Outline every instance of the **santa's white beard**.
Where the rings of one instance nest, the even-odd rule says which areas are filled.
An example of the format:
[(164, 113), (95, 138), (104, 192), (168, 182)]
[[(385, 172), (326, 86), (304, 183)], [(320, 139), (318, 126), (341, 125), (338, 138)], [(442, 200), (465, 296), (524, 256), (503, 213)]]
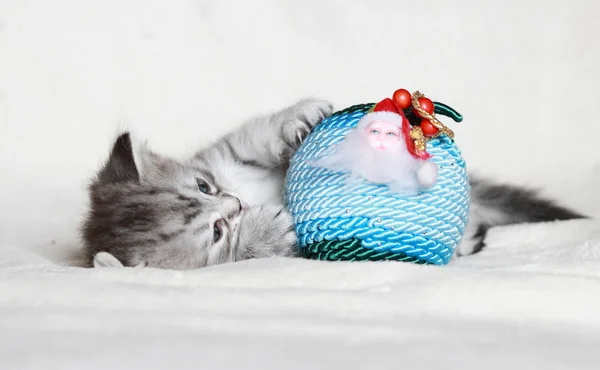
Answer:
[(347, 135), (345, 139), (334, 147), (334, 152), (313, 162), (315, 166), (326, 168), (336, 172), (349, 173), (350, 180), (360, 178), (376, 184), (387, 184), (391, 191), (403, 194), (415, 193), (423, 189), (417, 178), (417, 172), (424, 161), (414, 157), (408, 152), (405, 141), (401, 138), (395, 150), (377, 150), (370, 145), (362, 127), (358, 127)]

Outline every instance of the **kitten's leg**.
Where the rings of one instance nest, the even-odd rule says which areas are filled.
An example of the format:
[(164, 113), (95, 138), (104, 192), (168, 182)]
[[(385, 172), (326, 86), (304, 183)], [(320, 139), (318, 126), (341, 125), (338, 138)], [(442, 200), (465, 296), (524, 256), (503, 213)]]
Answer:
[[(256, 117), (248, 121), (237, 130), (226, 135), (208, 150), (218, 150), (222, 153), (228, 153), (236, 163), (266, 169), (271, 169), (279, 165), (286, 164), (296, 149), (316, 124), (333, 112), (333, 106), (328, 101), (317, 99), (302, 99), (295, 104), (269, 115)], [(201, 157), (207, 153), (199, 153)]]
[(276, 256), (283, 257), (292, 257), (298, 255), (297, 242), (297, 237), (294, 228), (294, 224), (292, 216), (286, 211), (283, 205), (268, 204), (258, 207), (254, 207), (247, 210), (241, 221), (239, 234), (235, 249), (235, 260), (241, 260)]
[(462, 242), (457, 248), (457, 255), (462, 256), (480, 252), (485, 246), (485, 239), (488, 229), (497, 226), (514, 224), (564, 220), (584, 218), (587, 217), (556, 204), (550, 200), (542, 198), (533, 190), (510, 185), (496, 184), (472, 177), (471, 182), (472, 189), (469, 219)]

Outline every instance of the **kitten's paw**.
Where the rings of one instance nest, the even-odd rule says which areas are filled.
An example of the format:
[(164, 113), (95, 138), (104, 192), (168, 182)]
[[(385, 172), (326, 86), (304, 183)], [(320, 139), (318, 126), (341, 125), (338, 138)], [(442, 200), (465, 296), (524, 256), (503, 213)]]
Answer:
[(483, 224), (479, 224), (476, 228), (468, 227), (463, 238), (460, 243), (457, 247), (455, 253), (457, 257), (460, 257), (475, 254), (480, 252), (486, 247), (485, 240), (489, 226)]
[(262, 205), (264, 206), (250, 208), (246, 213), (241, 220), (236, 259), (241, 260), (245, 259), (278, 256), (287, 256), (289, 257), (297, 255), (297, 238), (292, 217), (286, 209), (280, 205)]
[(124, 265), (115, 257), (111, 254), (107, 252), (99, 252), (94, 256), (93, 261), (93, 266), (96, 268), (101, 268), (106, 267), (115, 268), (124, 267)]
[(325, 100), (312, 98), (307, 98), (299, 101), (295, 104), (289, 107), (282, 112), (282, 139), (293, 153), (297, 148), (308, 135), (314, 127), (324, 119), (333, 113), (333, 105), (329, 102)]

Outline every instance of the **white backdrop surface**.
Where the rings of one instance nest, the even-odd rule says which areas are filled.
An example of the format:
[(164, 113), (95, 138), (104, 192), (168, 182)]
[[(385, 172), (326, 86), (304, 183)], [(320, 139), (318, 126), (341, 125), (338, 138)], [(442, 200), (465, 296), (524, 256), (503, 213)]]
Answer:
[[(0, 243), (1, 247), (32, 250), (56, 262), (60, 251), (78, 246), (77, 228), (86, 205), (86, 182), (105, 158), (118, 128), (131, 128), (157, 150), (180, 157), (209, 142), (251, 115), (277, 109), (307, 94), (331, 99), (338, 108), (361, 102), (378, 101), (400, 87), (421, 91), (458, 109), (466, 118), (461, 125), (451, 125), (470, 168), (500, 180), (544, 187), (545, 193), (589, 215), (600, 216), (600, 156), (596, 143), (600, 130), (597, 121), (600, 73), (600, 1), (453, 1), (329, 0), (281, 1), (37, 0), (0, 0)], [(43, 267), (37, 275), (27, 276), (33, 254), (16, 263), (5, 253), (10, 269), (5, 270), (0, 292), (3, 326), (17, 341), (0, 336), (13, 353), (34, 354), (45, 338), (63, 338), (65, 344), (79, 341), (76, 333), (94, 336), (93, 320), (111, 321), (113, 311), (85, 311), (67, 335), (51, 325), (54, 309), (71, 307), (73, 302), (34, 297), (46, 289), (60, 297), (61, 289), (87, 297), (81, 307), (94, 306), (88, 289), (99, 288), (102, 295), (118, 289), (118, 284), (76, 285), (87, 279), (124, 279), (55, 267)], [(571, 312), (566, 308), (552, 317), (561, 325), (548, 346), (558, 349), (569, 343), (581, 343), (563, 359), (584, 358), (590, 339), (598, 343), (597, 320), (585, 315), (599, 304), (575, 300)], [(519, 313), (530, 318), (545, 305), (509, 303), (512, 321), (498, 336), (505, 354), (515, 353), (514, 343), (536, 342), (546, 336), (545, 319), (533, 320), (533, 329), (518, 337)], [(471, 356), (473, 351), (489, 351), (476, 345), (470, 349), (451, 340), (462, 328), (461, 320), (471, 320), (465, 335), (487, 341), (482, 333), (504, 327), (491, 312), (459, 319), (436, 339), (451, 344), (445, 350)], [(586, 235), (587, 239), (559, 239), (568, 251), (579, 251), (579, 262), (596, 255), (598, 236), (588, 224), (560, 229), (572, 236)], [(547, 279), (524, 289), (533, 301), (550, 284), (557, 288), (556, 297), (570, 292), (571, 280)], [(468, 294), (471, 265), (440, 274), (458, 282), (458, 295)], [(592, 335), (581, 337), (567, 330), (576, 311), (591, 323)], [(505, 235), (513, 247), (552, 234), (549, 230)], [(494, 296), (496, 303), (519, 289), (532, 275), (518, 275)], [(436, 284), (409, 310), (409, 318), (432, 306)], [(481, 299), (472, 296), (450, 312), (463, 312), (488, 299), (486, 286), (480, 286)], [(261, 269), (263, 261), (244, 265), (232, 277), (241, 281)], [(542, 275), (564, 270), (574, 279), (580, 272), (578, 264), (562, 268), (552, 261)], [(578, 279), (582, 299), (597, 288), (596, 277)], [(375, 272), (376, 267), (353, 267), (357, 282)], [(495, 269), (490, 252), (478, 256), (479, 268)], [(437, 326), (418, 326), (409, 335), (435, 335)], [(299, 310), (314, 320), (310, 327), (317, 329), (320, 315), (310, 308)], [(275, 288), (267, 284), (264, 293), (268, 303), (288, 298), (267, 293)], [(291, 270), (306, 274), (311, 265), (302, 260)], [(314, 279), (300, 287), (320, 292), (319, 279)], [(236, 317), (223, 295), (217, 307)], [(120, 315), (114, 325), (127, 328), (130, 316)], [(331, 276), (342, 280), (338, 289), (344, 289), (344, 270), (334, 270)], [(183, 341), (174, 328), (165, 324), (171, 340)], [(229, 338), (224, 333), (213, 345), (223, 349)], [(31, 316), (36, 317), (26, 331), (17, 328)], [(294, 302), (310, 302), (311, 294), (299, 294)], [(35, 316), (36, 302), (47, 308), (42, 316)], [(527, 347), (535, 360), (544, 348)], [(55, 357), (69, 359), (68, 344)], [(422, 354), (427, 344), (417, 341), (414, 350)], [(504, 257), (507, 265), (518, 252), (507, 251)], [(274, 311), (290, 319), (296, 310)], [(403, 299), (395, 298), (384, 302), (401, 307)], [(404, 266), (391, 279), (405, 279)], [(484, 280), (490, 287), (502, 280), (489, 277)], [(375, 329), (371, 334), (381, 340), (388, 337)], [(124, 336), (123, 349), (136, 340)], [(527, 257), (536, 260), (536, 249), (532, 246)], [(296, 281), (289, 275), (284, 283), (295, 287)], [(291, 344), (302, 345), (304, 340), (287, 338)], [(446, 284), (446, 297), (454, 295), (450, 284)], [(384, 356), (370, 345), (366, 348), (374, 355)], [(434, 318), (444, 327), (448, 316)], [(260, 284), (247, 288), (260, 295)], [(138, 306), (124, 304), (129, 313)], [(170, 294), (160, 289), (150, 294)], [(345, 323), (346, 316), (333, 316)], [(34, 283), (49, 279), (45, 286)]]

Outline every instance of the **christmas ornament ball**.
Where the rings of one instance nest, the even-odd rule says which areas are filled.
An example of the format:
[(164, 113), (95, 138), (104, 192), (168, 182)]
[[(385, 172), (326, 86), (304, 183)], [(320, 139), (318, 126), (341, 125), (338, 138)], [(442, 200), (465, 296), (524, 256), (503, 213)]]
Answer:
[[(343, 140), (354, 129), (361, 118), (373, 110), (374, 103), (355, 105), (337, 112), (325, 119), (315, 127), (293, 156), (285, 180), (284, 197), (288, 208), (293, 216), (301, 255), (306, 258), (333, 261), (373, 261), (390, 260), (439, 265), (448, 264), (463, 236), (468, 218), (470, 203), (470, 186), (465, 162), (450, 130), (434, 130), (428, 127), (428, 134), (435, 135), (428, 138), (424, 145), (430, 161), (438, 167), (437, 180), (433, 186), (415, 194), (405, 195), (394, 192), (384, 184), (377, 184), (366, 181), (349, 183), (347, 174), (329, 169), (315, 166), (314, 161), (321, 157), (330, 148)], [(411, 112), (413, 108), (407, 106), (405, 93), (398, 90), (394, 97), (397, 104), (414, 120), (427, 119)], [(457, 122), (463, 120), (460, 115), (444, 104), (434, 102), (435, 112), (450, 116)], [(415, 93), (412, 100), (416, 105), (420, 96)], [(439, 123), (436, 118), (428, 116)]]

